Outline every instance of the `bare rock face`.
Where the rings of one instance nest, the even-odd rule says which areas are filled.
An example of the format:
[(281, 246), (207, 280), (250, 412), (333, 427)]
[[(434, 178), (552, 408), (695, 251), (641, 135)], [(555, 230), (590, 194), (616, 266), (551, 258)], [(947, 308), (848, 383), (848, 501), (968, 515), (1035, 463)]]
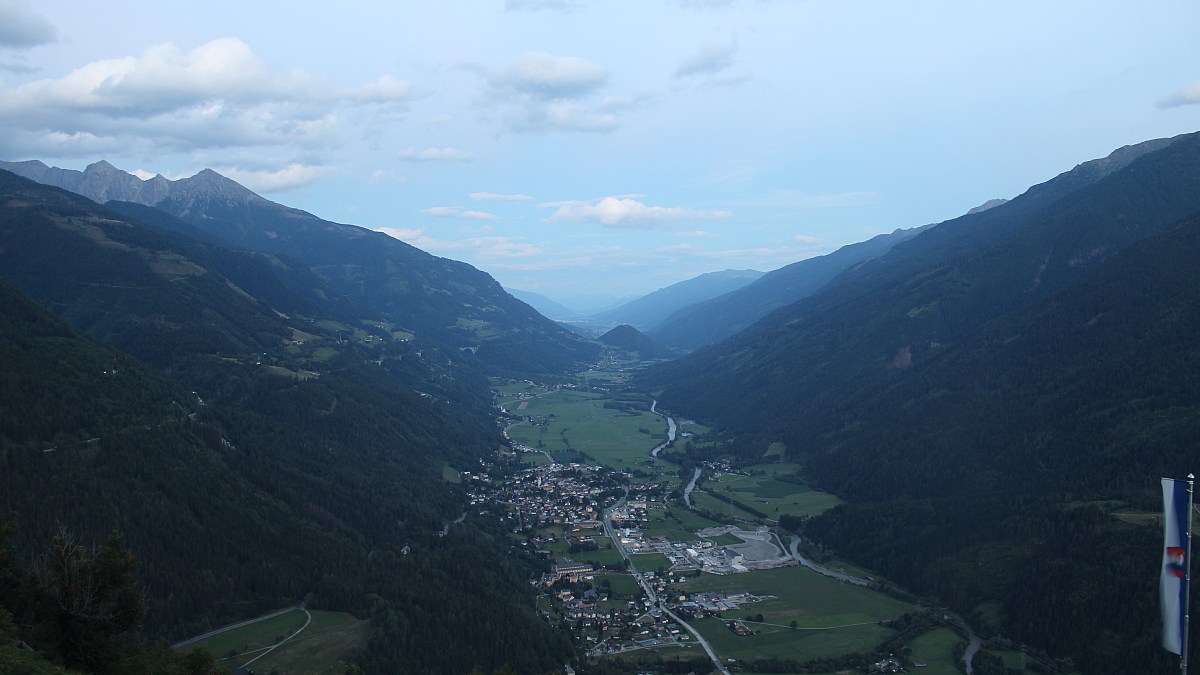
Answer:
[(0, 162), (0, 168), (32, 180), (71, 191), (103, 204), (111, 200), (133, 202), (153, 207), (168, 198), (174, 198), (185, 204), (194, 203), (202, 196), (206, 199), (215, 199), (229, 203), (245, 204), (255, 200), (267, 201), (250, 190), (210, 169), (206, 169), (191, 177), (172, 181), (159, 174), (147, 180), (143, 180), (102, 160), (89, 165), (82, 171), (49, 167), (38, 160), (20, 162)]

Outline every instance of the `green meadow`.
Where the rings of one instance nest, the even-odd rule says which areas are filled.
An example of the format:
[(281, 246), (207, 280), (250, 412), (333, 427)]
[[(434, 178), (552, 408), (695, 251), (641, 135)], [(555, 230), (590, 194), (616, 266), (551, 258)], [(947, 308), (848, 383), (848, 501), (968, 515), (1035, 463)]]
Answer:
[[(795, 516), (816, 515), (842, 502), (835, 495), (815, 490), (804, 484), (781, 480), (775, 476), (793, 476), (800, 469), (798, 464), (778, 461), (772, 463), (753, 465), (745, 468), (752, 475), (746, 476), (727, 474), (705, 480), (703, 484), (704, 489), (721, 493), (735, 501), (766, 513), (774, 521), (784, 514)], [(748, 513), (731, 505), (701, 494), (697, 498), (697, 503), (701, 506), (716, 512), (745, 517)]]
[(654, 471), (668, 471), (670, 466), (667, 462), (651, 460), (649, 454), (654, 447), (666, 441), (666, 423), (663, 418), (648, 412), (631, 412), (604, 407), (607, 400), (602, 394), (566, 389), (545, 392), (524, 400), (512, 395), (504, 395), (509, 388), (502, 389), (499, 401), (511, 413), (526, 416), (527, 420), (511, 426), (508, 431), (513, 441), (537, 450), (548, 452), (553, 456), (577, 456), (568, 453), (583, 453), (591, 462), (619, 469), (637, 466), (654, 467)]
[(928, 632), (914, 639), (909, 645), (911, 652), (908, 656), (915, 663), (925, 663), (920, 672), (924, 675), (960, 675), (961, 672), (956, 664), (954, 653), (956, 646), (963, 640), (949, 628), (940, 628)]
[[(750, 636), (737, 636), (719, 619), (706, 619), (692, 623), (724, 658), (743, 660), (765, 656), (804, 660), (870, 650), (894, 633), (880, 624), (912, 610), (912, 606), (862, 587), (841, 583), (800, 567), (789, 567), (725, 576), (703, 575), (680, 586), (686, 594), (700, 591), (749, 592), (764, 597), (762, 601), (743, 605), (738, 611), (725, 613), (723, 619), (739, 619), (763, 614), (763, 623), (746, 623), (757, 634)], [(795, 620), (797, 628), (790, 627)]]
[[(369, 626), (367, 621), (357, 619), (348, 613), (310, 610), (312, 621), (303, 631), (253, 663), (256, 672), (280, 672), (284, 673), (319, 672), (336, 667), (339, 661), (351, 661), (355, 653), (363, 647), (368, 636)], [(307, 619), (304, 611), (297, 609), (276, 617), (231, 630), (184, 647), (184, 651), (203, 647), (213, 654), (219, 665), (233, 669), (247, 662), (301, 628)]]

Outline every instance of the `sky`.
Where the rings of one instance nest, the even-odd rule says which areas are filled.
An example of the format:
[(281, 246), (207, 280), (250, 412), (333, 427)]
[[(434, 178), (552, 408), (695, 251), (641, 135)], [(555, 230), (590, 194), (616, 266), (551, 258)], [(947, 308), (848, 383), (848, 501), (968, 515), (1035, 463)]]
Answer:
[(881, 233), (950, 219), (992, 198), (1012, 198), (1030, 186), (1129, 143), (1200, 130), (1200, 2), (1164, 1), (853, 2), (845, 0), (464, 0), (323, 3), (210, 0), (206, 3), (51, 0), (0, 0), (0, 161), (29, 160), (76, 170), (101, 159), (144, 177), (182, 178), (210, 167), (271, 199), (330, 220), (380, 230), (434, 254), (473, 264), (507, 286), (569, 302), (584, 296), (634, 297), (703, 273), (727, 269), (771, 270)]

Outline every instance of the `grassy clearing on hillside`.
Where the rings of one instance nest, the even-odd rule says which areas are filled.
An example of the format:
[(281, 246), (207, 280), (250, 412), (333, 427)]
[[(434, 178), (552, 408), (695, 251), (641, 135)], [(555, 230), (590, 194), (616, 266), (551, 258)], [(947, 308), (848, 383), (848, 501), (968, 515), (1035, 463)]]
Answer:
[(185, 651), (204, 646), (218, 659), (228, 657), (231, 653), (239, 654), (267, 647), (278, 642), (303, 626), (307, 618), (302, 610), (296, 609), (275, 617), (222, 633), (198, 642), (186, 646)]
[(255, 672), (306, 673), (323, 672), (336, 666), (339, 661), (351, 662), (355, 655), (365, 644), (370, 632), (369, 621), (356, 619), (351, 615), (341, 612), (311, 611), (313, 619), (309, 627), (303, 632), (254, 664)]
[[(312, 621), (305, 630), (254, 663), (252, 667), (258, 672), (303, 673), (320, 672), (337, 665), (339, 660), (348, 661), (364, 646), (369, 633), (369, 622), (356, 619), (348, 613), (310, 610)], [(203, 646), (215, 656), (221, 666), (235, 668), (259, 655), (264, 649), (279, 642), (303, 626), (308, 617), (298, 609), (282, 615), (217, 635), (184, 648), (189, 650)]]

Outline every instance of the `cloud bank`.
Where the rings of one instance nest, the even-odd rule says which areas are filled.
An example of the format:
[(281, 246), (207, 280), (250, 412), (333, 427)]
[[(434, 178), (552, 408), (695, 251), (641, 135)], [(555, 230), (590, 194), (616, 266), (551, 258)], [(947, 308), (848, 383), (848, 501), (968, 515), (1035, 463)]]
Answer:
[(0, 49), (27, 49), (40, 45), (57, 41), (56, 29), (45, 17), (34, 12), (29, 2), (21, 0), (0, 0)]
[(337, 87), (321, 81), (300, 70), (279, 71), (266, 66), (246, 43), (236, 38), (220, 38), (186, 51), (171, 43), (152, 46), (139, 55), (93, 61), (57, 78), (39, 79), (6, 89), (0, 85), (0, 122), (9, 131), (0, 142), (0, 152), (57, 156), (88, 156), (117, 149), (146, 148), (157, 154), (175, 151), (200, 151), (218, 148), (290, 148), (292, 152), (325, 148), (340, 141), (343, 111), (359, 108), (403, 105), (413, 96), (409, 84), (386, 75), (358, 88)]
[(606, 85), (609, 75), (603, 66), (579, 57), (554, 55), (544, 52), (528, 52), (518, 56), (502, 69), (485, 73), (487, 88), (485, 98), (501, 109), (503, 122), (509, 130), (520, 132), (551, 132), (555, 131), (608, 132), (618, 127), (616, 116), (588, 100)]

